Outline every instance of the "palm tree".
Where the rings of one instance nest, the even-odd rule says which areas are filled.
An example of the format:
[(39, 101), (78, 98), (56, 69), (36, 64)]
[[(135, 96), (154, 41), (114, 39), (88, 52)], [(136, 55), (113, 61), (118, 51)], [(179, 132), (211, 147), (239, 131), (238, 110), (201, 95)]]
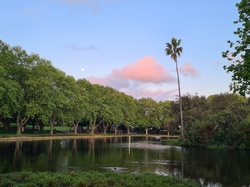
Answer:
[(166, 43), (166, 50), (165, 48), (166, 55), (171, 55), (171, 57), (174, 61), (176, 65), (177, 78), (178, 82), (179, 99), (180, 114), (181, 124), (181, 137), (183, 140), (184, 136), (183, 133), (184, 129), (183, 122), (182, 105), (181, 96), (180, 85), (180, 81), (178, 67), (177, 57), (180, 57), (183, 49), (180, 47), (181, 39), (178, 40), (174, 38), (172, 38), (171, 41), (171, 43)]

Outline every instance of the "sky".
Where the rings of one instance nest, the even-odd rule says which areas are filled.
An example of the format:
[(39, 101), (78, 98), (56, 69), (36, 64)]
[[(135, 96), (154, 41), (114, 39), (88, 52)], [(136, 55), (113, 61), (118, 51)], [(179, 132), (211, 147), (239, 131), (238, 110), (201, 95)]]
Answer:
[(181, 45), (183, 52), (178, 59), (178, 64), (180, 75), (181, 91), (182, 95), (191, 94), (196, 94), (204, 96), (229, 92), (229, 85), (231, 81), (231, 75), (226, 73), (222, 66), (230, 64), (227, 60), (222, 57), (222, 52), (230, 49), (227, 41), (237, 39), (234, 33), (238, 26), (232, 23), (238, 19), (238, 12), (235, 5), (240, 0), (7, 0), (0, 0), (0, 39), (11, 46), (20, 46), (29, 53), (35, 53), (46, 59), (51, 61), (53, 66), (78, 79), (87, 79), (92, 83), (112, 87), (136, 98), (151, 98), (157, 101), (172, 100), (176, 99), (178, 92), (175, 64), (171, 57), (165, 54), (166, 43), (171, 41), (171, 38), (181, 39)]

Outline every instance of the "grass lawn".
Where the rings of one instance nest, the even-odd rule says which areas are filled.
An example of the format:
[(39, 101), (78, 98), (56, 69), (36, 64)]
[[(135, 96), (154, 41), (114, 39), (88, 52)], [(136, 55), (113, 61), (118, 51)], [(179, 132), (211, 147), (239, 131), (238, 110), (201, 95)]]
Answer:
[[(25, 124), (25, 129), (21, 136), (40, 136), (49, 135), (50, 133), (50, 126), (45, 126), (43, 131), (41, 133), (36, 127), (34, 132), (33, 127), (31, 124), (27, 124), (26, 126)], [(0, 126), (0, 138), (3, 137), (15, 137), (17, 132), (17, 128), (15, 123), (11, 123), (9, 130), (4, 130), (3, 127)], [(58, 135), (63, 133), (64, 134), (73, 134), (73, 128), (70, 129), (70, 127), (65, 125), (66, 126), (56, 126), (55, 125), (54, 130), (56, 130)]]

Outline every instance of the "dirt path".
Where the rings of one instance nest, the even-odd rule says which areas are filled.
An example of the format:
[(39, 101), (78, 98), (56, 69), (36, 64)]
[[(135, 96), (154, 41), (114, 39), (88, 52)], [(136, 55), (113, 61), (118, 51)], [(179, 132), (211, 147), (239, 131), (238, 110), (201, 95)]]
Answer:
[(123, 137), (129, 137), (127, 136), (136, 137), (146, 137), (144, 136), (152, 137), (156, 137), (175, 138), (179, 138), (179, 136), (173, 136), (156, 134), (152, 134), (148, 135), (143, 134), (137, 135), (139, 134), (127, 134), (121, 135), (123, 134), (115, 135), (103, 135), (105, 134), (99, 135), (100, 134), (96, 135), (60, 135), (56, 136), (58, 135), (39, 136), (16, 136), (4, 138), (0, 138), (0, 142), (20, 141), (29, 141), (48, 140), (53, 140), (72, 139), (81, 139), (100, 138), (104, 138)]

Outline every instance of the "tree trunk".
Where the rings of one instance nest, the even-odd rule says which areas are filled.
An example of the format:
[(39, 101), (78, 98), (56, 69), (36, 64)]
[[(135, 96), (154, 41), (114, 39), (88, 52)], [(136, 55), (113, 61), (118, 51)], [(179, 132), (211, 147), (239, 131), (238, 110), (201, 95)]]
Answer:
[(105, 125), (104, 120), (103, 123), (103, 133), (106, 135), (107, 134), (108, 124)]
[(52, 116), (50, 119), (50, 133), (52, 136), (54, 129), (54, 118)]
[(95, 133), (96, 124), (95, 120), (92, 124), (91, 122), (91, 134), (95, 134), (94, 131)]
[(21, 135), (21, 125), (19, 124), (17, 124), (17, 135)]
[(184, 129), (183, 120), (182, 105), (181, 93), (180, 86), (180, 81), (179, 77), (178, 64), (178, 63), (176, 59), (176, 69), (177, 75), (178, 85), (179, 99), (180, 114), (181, 126), (181, 137), (183, 141), (184, 135)]
[(104, 131), (105, 136), (107, 133), (107, 128), (105, 126), (104, 129), (103, 128)]
[(118, 130), (118, 125), (115, 125), (114, 131), (115, 129), (115, 134), (117, 134)]
[(34, 132), (35, 131), (35, 127), (36, 125), (34, 121), (33, 120), (32, 127), (32, 131)]
[(128, 125), (127, 130), (127, 134), (130, 134), (130, 127)]
[(78, 124), (79, 126), (79, 121), (78, 121), (74, 123), (74, 134), (77, 134)]
[(37, 124), (39, 125), (40, 132), (43, 132), (44, 130), (44, 124), (42, 123)]
[(92, 127), (90, 135), (91, 134), (95, 134), (95, 129), (93, 128)]
[(146, 134), (147, 136), (148, 134), (148, 127), (145, 128)]
[(22, 128), (24, 128), (24, 126), (28, 120), (30, 118), (26, 117), (25, 116), (22, 120), (21, 118), (20, 111), (18, 111), (17, 114), (17, 120), (16, 118), (17, 126), (17, 135), (20, 135), (22, 132)]
[(98, 126), (102, 123), (102, 119), (99, 124), (96, 124), (96, 120), (94, 120), (92, 124), (91, 122), (91, 134), (95, 134), (95, 129), (98, 127), (100, 127)]
[(10, 124), (10, 120), (7, 118), (3, 118), (1, 121), (3, 125), (4, 129), (5, 130), (9, 130)]

